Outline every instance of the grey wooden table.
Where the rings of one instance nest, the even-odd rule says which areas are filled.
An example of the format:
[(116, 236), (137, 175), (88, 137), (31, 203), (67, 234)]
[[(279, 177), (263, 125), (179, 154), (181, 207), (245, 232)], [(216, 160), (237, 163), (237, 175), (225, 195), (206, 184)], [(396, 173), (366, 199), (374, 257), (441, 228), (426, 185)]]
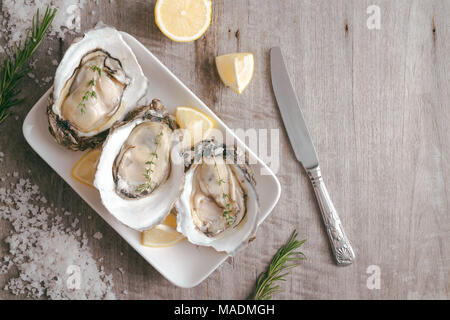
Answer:
[[(113, 273), (117, 297), (127, 299), (174, 299), (245, 298), (252, 288), (256, 277), (265, 267), (277, 249), (296, 227), (301, 238), (309, 239), (303, 249), (309, 259), (295, 270), (283, 286), (285, 291), (276, 296), (281, 299), (425, 298), (430, 299), (450, 299), (450, 56), (450, 1), (372, 1), (214, 0), (212, 25), (200, 40), (186, 44), (174, 43), (161, 34), (154, 22), (154, 1), (137, 0), (133, 1), (100, 1), (97, 7), (94, 1), (83, 9), (82, 29), (90, 29), (98, 20), (134, 35), (148, 48), (232, 128), (280, 128), (281, 167), (277, 174), (282, 186), (281, 199), (273, 212), (260, 228), (257, 238), (245, 252), (229, 259), (203, 283), (192, 289), (177, 288), (168, 282), (130, 247), (26, 144), (21, 132), (22, 122), (28, 110), (49, 87), (36, 85), (28, 78), (22, 84), (26, 100), (0, 128), (0, 148), (6, 155), (1, 166), (1, 174), (14, 171), (26, 173), (39, 185), (49, 200), (74, 212), (82, 212), (81, 229), (91, 235), (98, 231), (102, 232), (103, 240), (90, 239), (92, 251), (103, 257), (106, 271)], [(282, 48), (319, 156), (328, 187), (357, 255), (356, 263), (346, 268), (334, 265), (313, 193), (303, 169), (296, 162), (285, 133), (270, 85), (268, 50), (277, 44)], [(256, 66), (254, 77), (247, 90), (240, 97), (220, 83), (214, 64), (214, 56), (235, 51), (250, 51), (255, 54)], [(48, 59), (60, 59), (70, 41), (46, 40), (37, 54), (36, 75), (53, 76), (56, 68)], [(380, 29), (369, 29), (367, 7), (372, 4), (379, 5), (381, 16)], [(369, 266), (379, 266), (381, 288), (370, 290), (367, 285)], [(8, 232), (9, 226), (2, 221), (0, 233), (3, 238)], [(0, 298), (15, 298), (6, 292), (0, 291)], [(123, 275), (118, 271), (119, 266), (125, 271)], [(0, 285), (6, 278), (0, 275)]]

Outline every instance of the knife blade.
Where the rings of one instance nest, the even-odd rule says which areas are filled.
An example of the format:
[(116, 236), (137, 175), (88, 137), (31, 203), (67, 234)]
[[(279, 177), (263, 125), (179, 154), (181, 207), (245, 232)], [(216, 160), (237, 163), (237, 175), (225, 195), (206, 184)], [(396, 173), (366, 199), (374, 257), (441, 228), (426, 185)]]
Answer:
[(301, 162), (304, 168), (313, 168), (319, 165), (318, 158), (307, 127), (300, 109), (298, 99), (291, 82), (280, 47), (273, 47), (270, 52), (271, 71), (272, 79), (272, 85), (284, 124), (297, 160)]
[(301, 111), (299, 102), (287, 70), (285, 62), (279, 47), (273, 47), (270, 51), (270, 62), (272, 86), (282, 119), (297, 160), (302, 164), (308, 175), (313, 187), (327, 233), (332, 251), (338, 265), (349, 265), (354, 261), (355, 255), (352, 247), (344, 231), (339, 217), (330, 197), (321, 174), (318, 158), (311, 138)]

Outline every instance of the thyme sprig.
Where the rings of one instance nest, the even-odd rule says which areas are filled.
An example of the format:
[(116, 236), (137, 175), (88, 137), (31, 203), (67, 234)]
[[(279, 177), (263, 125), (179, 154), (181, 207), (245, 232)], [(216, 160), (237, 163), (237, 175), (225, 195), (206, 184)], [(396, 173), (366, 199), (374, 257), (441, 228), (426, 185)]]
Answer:
[(151, 173), (153, 173), (152, 165), (156, 164), (155, 163), (155, 160), (158, 159), (158, 155), (157, 150), (161, 142), (161, 137), (163, 136), (163, 132), (161, 130), (160, 132), (155, 138), (155, 142), (154, 142), (156, 146), (154, 151), (151, 154), (152, 156), (150, 160), (144, 163), (146, 164), (144, 177), (146, 178), (146, 182), (140, 185), (136, 188), (136, 192), (151, 191), (153, 189), (151, 185), (152, 182)]
[(101, 76), (102, 72), (102, 71), (101, 67), (98, 67), (97, 65), (94, 65), (90, 66), (90, 67), (92, 71), (97, 71), (98, 75)]
[[(223, 215), (226, 221), (228, 226), (230, 226), (234, 223), (235, 217), (236, 216), (232, 215), (233, 209), (232, 211), (233, 202), (230, 198), (229, 194), (227, 193), (223, 193), (222, 196), (224, 199), (228, 199), (228, 201), (225, 205), (225, 208), (223, 212)], [(218, 177), (218, 181), (217, 182), (219, 186), (228, 182), (221, 178), (216, 160), (215, 156), (213, 156), (214, 164), (214, 168), (216, 169)]]
[(280, 286), (275, 284), (278, 281), (286, 281), (285, 277), (289, 274), (289, 270), (299, 265), (299, 262), (306, 259), (305, 255), (301, 251), (296, 251), (306, 240), (297, 241), (297, 232), (294, 230), (287, 243), (280, 248), (272, 259), (266, 271), (260, 274), (257, 280), (255, 290), (251, 293), (247, 299), (252, 300), (270, 300), (273, 294), (281, 291)]
[[(96, 79), (95, 77), (91, 79), (90, 79), (88, 83), (89, 88), (85, 91), (81, 101), (78, 105), (78, 107), (81, 107), (81, 113), (85, 113), (86, 105), (86, 100), (87, 102), (89, 98), (97, 98), (97, 94), (95, 90), (94, 89), (96, 85)], [(88, 67), (93, 71), (97, 71), (98, 75), (101, 76), (102, 69), (96, 65), (92, 65)]]
[[(82, 100), (78, 105), (78, 107), (81, 107), (81, 113), (85, 113), (86, 106), (86, 102), (90, 97), (95, 98), (97, 98), (97, 95), (95, 91), (93, 90), (87, 89), (84, 93)], [(92, 79), (88, 82), (89, 88), (93, 89), (96, 84), (95, 79)]]
[(21, 79), (26, 75), (30, 68), (24, 65), (29, 60), (41, 43), (54, 18), (56, 13), (56, 9), (47, 8), (41, 22), (40, 20), (39, 9), (33, 17), (31, 29), (28, 31), (24, 42), (17, 43), (11, 55), (6, 54), (1, 60), (0, 67), (0, 124), (10, 115), (9, 109), (14, 106), (21, 103), (25, 100), (16, 97), (21, 93), (17, 86)]

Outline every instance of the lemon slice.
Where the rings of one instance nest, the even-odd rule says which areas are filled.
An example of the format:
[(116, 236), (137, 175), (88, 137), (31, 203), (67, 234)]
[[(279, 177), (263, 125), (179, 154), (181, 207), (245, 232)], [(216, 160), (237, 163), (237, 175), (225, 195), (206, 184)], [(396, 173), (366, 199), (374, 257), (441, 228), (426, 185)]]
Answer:
[(182, 241), (185, 237), (181, 234), (176, 231), (176, 216), (172, 213), (170, 213), (162, 224), (160, 224), (151, 229), (142, 232), (142, 245), (152, 247), (167, 247), (172, 246)]
[(220, 77), (224, 84), (234, 90), (236, 93), (241, 94), (249, 84), (253, 76), (254, 70), (254, 57), (252, 53), (233, 53), (229, 54), (223, 55), (216, 57), (216, 66)]
[(72, 176), (77, 180), (89, 186), (93, 187), (93, 183), (95, 176), (97, 164), (100, 157), (101, 151), (100, 149), (95, 149), (90, 151), (83, 155), (83, 157), (79, 160), (75, 166), (72, 171)]
[(214, 126), (214, 122), (206, 115), (193, 107), (188, 107), (180, 106), (176, 108), (175, 113), (176, 120), (180, 127), (186, 130), (185, 137), (183, 141), (183, 146), (185, 149), (189, 149), (207, 137), (211, 131)]
[(211, 20), (211, 0), (158, 0), (155, 6), (155, 17), (156, 23), (162, 33), (172, 40), (179, 42), (186, 42), (193, 41), (201, 37), (209, 27)]

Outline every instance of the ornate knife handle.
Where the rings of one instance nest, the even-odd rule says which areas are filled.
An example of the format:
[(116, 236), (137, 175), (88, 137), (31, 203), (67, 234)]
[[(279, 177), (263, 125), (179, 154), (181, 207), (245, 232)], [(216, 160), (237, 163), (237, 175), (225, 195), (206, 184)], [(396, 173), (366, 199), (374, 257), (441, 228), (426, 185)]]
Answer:
[(340, 219), (330, 197), (320, 172), (320, 167), (318, 166), (314, 168), (306, 170), (313, 186), (314, 190), (320, 209), (321, 213), (326, 229), (334, 256), (338, 265), (349, 265), (355, 260), (355, 254), (341, 224)]

